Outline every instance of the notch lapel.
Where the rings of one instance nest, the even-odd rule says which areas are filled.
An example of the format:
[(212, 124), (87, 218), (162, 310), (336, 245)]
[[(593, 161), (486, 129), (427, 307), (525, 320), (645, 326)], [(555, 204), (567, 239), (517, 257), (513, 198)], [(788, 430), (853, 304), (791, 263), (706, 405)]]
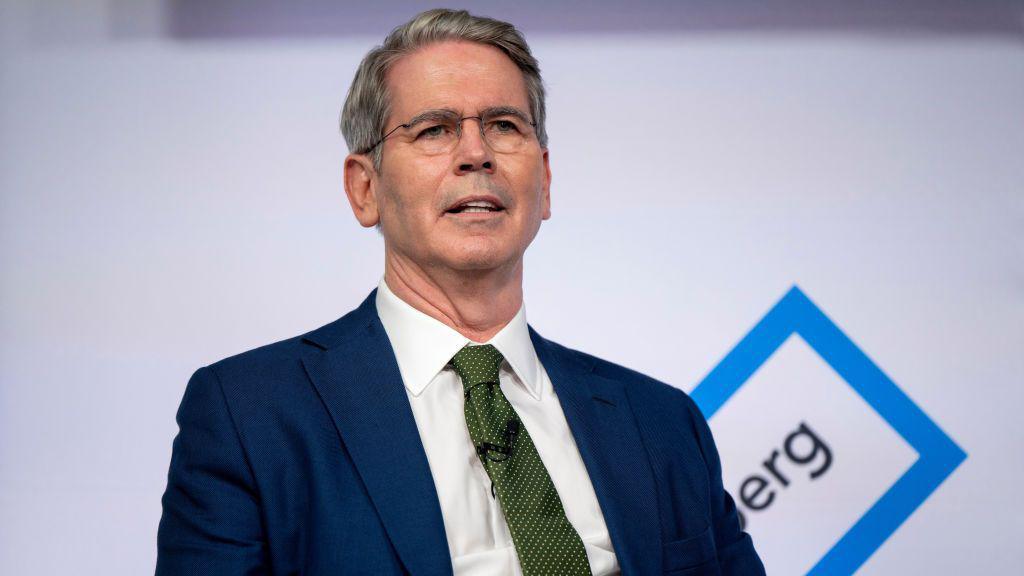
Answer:
[(353, 461), (400, 559), (409, 573), (419, 575), (451, 575), (453, 571), (438, 497), (393, 350), (376, 313), (373, 291), (359, 308), (340, 320), (308, 335), (305, 340), (321, 349), (311, 348), (302, 361), (327, 408), (344, 445)]
[(542, 338), (531, 327), (530, 334), (539, 358), (550, 378), (596, 493), (622, 573), (626, 576), (661, 573), (661, 538), (655, 486), (649, 460), (625, 392), (621, 383), (593, 374), (590, 367), (572, 352)]

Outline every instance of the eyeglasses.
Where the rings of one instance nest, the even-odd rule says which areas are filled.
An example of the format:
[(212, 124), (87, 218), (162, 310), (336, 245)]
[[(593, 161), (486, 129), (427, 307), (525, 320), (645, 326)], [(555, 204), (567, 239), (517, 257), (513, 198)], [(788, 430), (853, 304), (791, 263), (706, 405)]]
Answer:
[(496, 153), (516, 153), (533, 137), (536, 123), (530, 121), (524, 113), (513, 107), (497, 107), (482, 111), (479, 116), (460, 117), (457, 112), (447, 109), (429, 110), (419, 114), (406, 123), (398, 125), (363, 152), (368, 153), (393, 135), (410, 145), (419, 153), (428, 156), (446, 154), (452, 151), (461, 139), (463, 121), (472, 119), (478, 122), (481, 135), (486, 144)]

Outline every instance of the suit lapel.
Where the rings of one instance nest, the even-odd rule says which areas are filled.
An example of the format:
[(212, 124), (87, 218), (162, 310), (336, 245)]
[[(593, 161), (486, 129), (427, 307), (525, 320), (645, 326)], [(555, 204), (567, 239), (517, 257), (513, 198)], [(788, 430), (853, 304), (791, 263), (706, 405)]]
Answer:
[(359, 308), (341, 319), (306, 336), (305, 341), (321, 349), (310, 348), (303, 361), (307, 371), (329, 411), (343, 443), (357, 468), (399, 557), (409, 573), (427, 575), (452, 574), (452, 567), (437, 493), (393, 351), (376, 313), (374, 291)]
[(550, 378), (585, 465), (599, 502), (622, 573), (626, 575), (661, 574), (661, 539), (655, 487), (650, 464), (622, 384), (593, 374), (590, 365), (574, 353), (543, 339), (531, 328), (530, 333), (538, 356)]

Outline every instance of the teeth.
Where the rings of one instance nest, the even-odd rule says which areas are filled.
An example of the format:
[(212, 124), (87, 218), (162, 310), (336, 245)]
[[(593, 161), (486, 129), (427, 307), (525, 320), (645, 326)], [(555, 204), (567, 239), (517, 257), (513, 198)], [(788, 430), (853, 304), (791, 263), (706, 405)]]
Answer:
[(455, 207), (448, 210), (448, 212), (455, 213), (485, 213), (503, 210), (496, 204), (488, 201), (480, 200), (475, 200), (459, 204)]

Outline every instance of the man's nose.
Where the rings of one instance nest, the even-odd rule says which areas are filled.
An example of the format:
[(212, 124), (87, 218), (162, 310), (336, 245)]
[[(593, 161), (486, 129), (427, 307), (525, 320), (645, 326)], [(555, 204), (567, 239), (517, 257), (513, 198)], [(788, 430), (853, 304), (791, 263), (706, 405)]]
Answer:
[(457, 174), (466, 174), (479, 171), (493, 173), (495, 168), (495, 160), (493, 151), (482, 136), (482, 127), (479, 118), (463, 118), (461, 129), (461, 136), (456, 149), (455, 165)]

